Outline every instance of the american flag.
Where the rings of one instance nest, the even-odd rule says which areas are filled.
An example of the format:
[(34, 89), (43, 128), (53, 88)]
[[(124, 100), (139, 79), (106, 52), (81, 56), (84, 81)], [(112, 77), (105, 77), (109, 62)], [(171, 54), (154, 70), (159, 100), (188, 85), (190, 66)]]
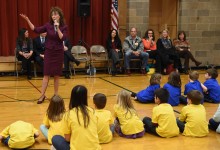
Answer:
[(118, 30), (118, 25), (119, 27), (118, 23), (118, 19), (119, 21), (118, 16), (118, 0), (112, 0), (111, 9), (111, 29), (115, 29)]

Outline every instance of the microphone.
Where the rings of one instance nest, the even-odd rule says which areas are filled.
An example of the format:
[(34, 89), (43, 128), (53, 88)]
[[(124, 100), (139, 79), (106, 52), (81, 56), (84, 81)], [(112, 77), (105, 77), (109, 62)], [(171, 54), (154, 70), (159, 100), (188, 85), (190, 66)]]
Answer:
[(57, 23), (57, 20), (54, 20), (54, 26), (56, 32), (58, 27), (56, 24), (55, 26), (55, 23)]

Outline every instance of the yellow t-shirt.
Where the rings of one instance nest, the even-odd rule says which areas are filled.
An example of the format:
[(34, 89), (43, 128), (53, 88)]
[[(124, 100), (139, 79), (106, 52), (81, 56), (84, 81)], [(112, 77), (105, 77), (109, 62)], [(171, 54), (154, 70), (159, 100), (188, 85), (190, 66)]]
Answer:
[(164, 103), (161, 104), (153, 108), (152, 121), (152, 123), (154, 123), (158, 124), (158, 128), (157, 126), (156, 131), (161, 137), (173, 137), (178, 135), (179, 133), (179, 129), (177, 125), (176, 120), (173, 109), (170, 104)]
[(100, 110), (95, 110), (95, 113), (98, 118), (98, 130), (99, 142), (102, 143), (109, 143), (112, 139), (113, 136), (111, 131), (110, 129), (110, 125), (114, 123), (112, 115), (110, 111), (102, 109), (98, 109)]
[(183, 135), (188, 136), (201, 137), (205, 136), (209, 133), (208, 126), (208, 122), (206, 120), (206, 111), (203, 105), (199, 104), (200, 105), (195, 105), (191, 104), (182, 108), (181, 113), (179, 117), (179, 120), (183, 122), (186, 122), (184, 130)]
[(128, 135), (130, 135), (142, 132), (143, 131), (144, 131), (143, 123), (137, 115), (136, 111), (133, 111), (131, 115), (129, 112), (126, 114), (127, 111), (119, 106), (120, 105), (116, 104), (114, 106), (115, 117), (118, 117), (120, 123), (120, 127), (123, 134)]
[[(80, 110), (80, 107), (78, 110), (78, 116), (77, 118), (77, 113), (76, 108), (74, 108), (69, 111), (65, 113), (63, 124), (63, 130), (64, 134), (69, 134), (71, 135), (70, 144), (70, 149), (73, 150), (99, 150), (101, 149), (101, 145), (100, 147), (99, 143), (97, 128), (97, 118), (95, 114), (95, 110), (89, 107), (87, 107), (89, 116), (90, 116), (90, 121), (88, 126), (86, 129), (84, 126), (83, 116)], [(79, 125), (78, 119), (79, 119), (80, 123)]]
[(12, 148), (19, 149), (26, 148), (31, 146), (35, 143), (34, 134), (34, 133), (38, 132), (38, 130), (34, 128), (35, 127), (31, 124), (26, 122), (20, 121), (16, 121), (4, 129), (1, 134), (4, 138), (8, 138), (6, 137), (10, 136), (10, 138), (8, 142), (9, 147)]
[(59, 135), (64, 136), (63, 132), (62, 131), (62, 122), (63, 118), (62, 120), (57, 122), (53, 122), (50, 120), (49, 119), (47, 115), (45, 115), (43, 120), (43, 124), (48, 127), (49, 127), (48, 132), (48, 143), (51, 144), (52, 144), (52, 140), (51, 142), (53, 136), (55, 135)]

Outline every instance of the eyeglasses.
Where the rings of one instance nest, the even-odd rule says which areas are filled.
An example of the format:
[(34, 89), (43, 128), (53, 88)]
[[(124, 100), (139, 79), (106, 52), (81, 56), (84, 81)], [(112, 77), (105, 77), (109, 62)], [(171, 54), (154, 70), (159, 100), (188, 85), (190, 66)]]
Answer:
[(147, 33), (150, 34), (154, 34), (152, 33)]

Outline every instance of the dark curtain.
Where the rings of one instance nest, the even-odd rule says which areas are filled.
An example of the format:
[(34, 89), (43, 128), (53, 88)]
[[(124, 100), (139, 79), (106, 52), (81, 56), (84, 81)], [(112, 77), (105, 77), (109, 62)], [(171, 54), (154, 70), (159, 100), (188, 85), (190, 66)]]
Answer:
[[(90, 46), (96, 44), (105, 45), (105, 41), (108, 33), (110, 29), (110, 16), (111, 0), (90, 0), (91, 5), (90, 10), (90, 16), (80, 18), (77, 14), (77, 0), (0, 0), (0, 19), (1, 17), (0, 26), (0, 56), (10, 56), (14, 55), (14, 49), (16, 45), (16, 39), (18, 35), (18, 30), (24, 27), (29, 30), (29, 35), (32, 39), (37, 36), (34, 32), (30, 30), (25, 20), (22, 19), (18, 14), (22, 13), (26, 14), (35, 26), (40, 26), (44, 24), (49, 21), (49, 12), (51, 7), (56, 6), (60, 7), (64, 13), (66, 23), (68, 26), (68, 32), (70, 40), (73, 45), (77, 45), (79, 40), (83, 40), (85, 42)], [(82, 25), (82, 39), (81, 37), (80, 28)], [(82, 24), (79, 23), (82, 18)]]

